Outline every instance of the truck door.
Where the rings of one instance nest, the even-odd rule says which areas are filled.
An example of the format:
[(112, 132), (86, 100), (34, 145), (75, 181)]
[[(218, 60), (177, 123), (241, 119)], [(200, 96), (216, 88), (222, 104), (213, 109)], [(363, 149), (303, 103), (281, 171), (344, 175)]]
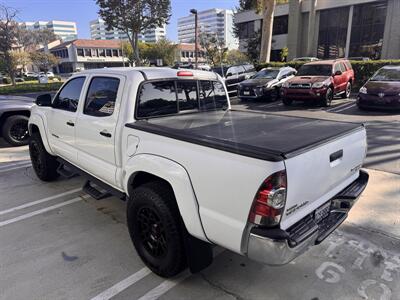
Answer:
[(54, 98), (52, 104), (52, 109), (49, 111), (47, 116), (48, 122), (47, 126), (48, 130), (48, 137), (54, 152), (61, 157), (73, 163), (77, 163), (77, 152), (75, 146), (75, 125), (76, 121), (78, 104), (83, 96), (82, 90), (86, 78), (85, 76), (81, 76), (72, 79), (67, 82), (57, 94)]
[(116, 186), (116, 176), (117, 164), (115, 150), (115, 144), (119, 139), (120, 132), (116, 132), (116, 128), (125, 80), (125, 77), (116, 75), (93, 75), (89, 80), (88, 87), (82, 107), (79, 112), (76, 123), (76, 143), (78, 151), (78, 159), (80, 167), (92, 175), (104, 181), (113, 186)]

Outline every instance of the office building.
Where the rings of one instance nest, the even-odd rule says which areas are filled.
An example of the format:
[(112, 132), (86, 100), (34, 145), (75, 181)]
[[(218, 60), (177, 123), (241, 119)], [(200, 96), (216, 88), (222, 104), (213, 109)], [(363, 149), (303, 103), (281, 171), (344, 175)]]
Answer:
[(121, 41), (117, 40), (94, 40), (78, 39), (71, 41), (65, 42), (50, 48), (49, 51), (59, 59), (59, 65), (54, 69), (58, 73), (68, 73), (90, 69), (109, 67), (120, 67), (127, 63), (127, 59), (123, 55), (121, 47)]
[[(290, 0), (289, 3), (276, 6), (273, 31), (271, 60), (279, 60), (279, 52), (286, 47), (290, 50), (288, 59), (304, 56), (314, 56), (322, 59), (344, 57), (368, 57), (372, 59), (400, 59), (400, 0), (352, 0), (330, 1), (302, 0)], [(245, 51), (248, 39), (256, 32), (262, 28), (262, 17), (253, 10), (238, 12), (235, 16), (235, 23), (239, 30), (240, 49)]]
[[(128, 38), (126, 33), (117, 29), (112, 30), (108, 30), (104, 20), (99, 18), (90, 22), (90, 28), (91, 38), (95, 40), (111, 40), (115, 39), (120, 40), (127, 40)], [(165, 25), (162, 27), (155, 28), (153, 29), (149, 29), (145, 31), (139, 36), (139, 40), (143, 42), (152, 43), (156, 42), (161, 39), (166, 37), (166, 27)]]
[(59, 21), (51, 20), (53, 21), (24, 22), (20, 23), (20, 26), (28, 30), (34, 30), (47, 29), (51, 31), (63, 41), (67, 41), (77, 39), (77, 27), (75, 22)]
[[(217, 9), (210, 9), (208, 10), (198, 12), (198, 34), (205, 33), (215, 36), (218, 40), (223, 42), (228, 49), (238, 49), (238, 41), (233, 32), (233, 10)], [(178, 19), (178, 37), (179, 43), (193, 43), (195, 39), (195, 16), (192, 14)]]

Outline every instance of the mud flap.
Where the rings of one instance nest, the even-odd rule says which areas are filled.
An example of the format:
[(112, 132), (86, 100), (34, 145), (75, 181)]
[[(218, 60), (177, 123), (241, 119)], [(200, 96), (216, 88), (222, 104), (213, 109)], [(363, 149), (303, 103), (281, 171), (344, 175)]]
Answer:
[(212, 264), (213, 258), (213, 252), (211, 244), (203, 241), (192, 236), (187, 232), (186, 228), (184, 228), (185, 236), (184, 241), (185, 247), (188, 266), (191, 273), (195, 273), (199, 272), (207, 267)]

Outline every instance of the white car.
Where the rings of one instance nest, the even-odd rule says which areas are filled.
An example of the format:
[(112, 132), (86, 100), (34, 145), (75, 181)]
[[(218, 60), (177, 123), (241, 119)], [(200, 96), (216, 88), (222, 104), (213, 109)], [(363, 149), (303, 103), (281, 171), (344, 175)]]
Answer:
[(32, 164), (37, 176), (44, 181), (55, 180), (60, 174), (68, 178), (76, 173), (88, 178), (83, 190), (98, 200), (111, 194), (127, 201), (127, 223), (134, 246), (145, 264), (158, 275), (166, 277), (174, 276), (188, 266), (193, 273), (212, 263), (212, 246), (217, 245), (269, 265), (280, 265), (288, 263), (313, 245), (320, 243), (345, 220), (349, 211), (367, 185), (369, 175), (361, 169), (367, 148), (365, 127), (361, 124), (339, 122), (236, 110), (231, 108), (227, 91), (220, 76), (215, 73), (205, 71), (162, 68), (109, 68), (84, 71), (71, 77), (61, 88), (53, 99), (50, 95), (39, 96), (31, 111), (29, 122), (30, 141), (29, 147)]
[(27, 77), (36, 77), (34, 78), (38, 77), (38, 74), (34, 72), (26, 72), (23, 74)]
[(54, 73), (50, 71), (49, 71), (46, 73), (47, 77), (52, 78), (54, 77)]

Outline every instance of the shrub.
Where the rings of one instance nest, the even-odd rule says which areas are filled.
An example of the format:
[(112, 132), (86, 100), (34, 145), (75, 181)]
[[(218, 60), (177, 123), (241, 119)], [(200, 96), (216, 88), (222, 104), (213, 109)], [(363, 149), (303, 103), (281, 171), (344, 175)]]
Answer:
[[(400, 65), (400, 60), (372, 60), (368, 61), (351, 61), (354, 70), (355, 76), (355, 81), (353, 85), (353, 90), (358, 90), (377, 70), (386, 65)], [(267, 67), (276, 67), (289, 66), (297, 69), (306, 62), (269, 62), (271, 63), (262, 64), (257, 66), (257, 70)]]
[(25, 83), (18, 84), (15, 86), (9, 85), (0, 87), (0, 95), (9, 94), (13, 94), (28, 93), (33, 92), (52, 91), (57, 90), (61, 87), (62, 83), (63, 82), (55, 82), (44, 84), (40, 84), (36, 82), (23, 82)]

